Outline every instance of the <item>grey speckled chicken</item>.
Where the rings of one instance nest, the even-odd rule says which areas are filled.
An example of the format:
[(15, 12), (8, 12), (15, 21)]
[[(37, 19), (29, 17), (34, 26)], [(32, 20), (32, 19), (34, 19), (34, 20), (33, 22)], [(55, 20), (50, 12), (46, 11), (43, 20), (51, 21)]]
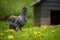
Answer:
[(22, 10), (22, 11), (21, 15), (17, 16), (15, 16), (13, 15), (8, 18), (8, 21), (10, 29), (18, 30), (22, 30), (20, 29), (26, 24), (27, 20), (27, 7), (24, 6)]

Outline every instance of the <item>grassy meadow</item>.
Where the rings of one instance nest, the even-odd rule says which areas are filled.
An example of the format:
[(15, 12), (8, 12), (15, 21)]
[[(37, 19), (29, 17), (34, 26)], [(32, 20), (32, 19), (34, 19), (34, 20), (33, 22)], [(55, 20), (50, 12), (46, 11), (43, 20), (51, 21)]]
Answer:
[[(38, 26), (34, 27), (33, 24), (33, 7), (30, 6), (31, 4), (32, 3), (36, 0), (0, 0), (0, 21), (1, 19), (0, 24), (0, 40), (60, 40), (60, 25), (55, 26), (51, 25), (52, 26), (46, 26), (48, 25), (37, 27)], [(17, 16), (21, 14), (21, 9), (22, 9), (24, 5), (28, 8), (27, 16), (28, 18), (27, 22), (24, 27), (23, 27), (21, 31), (14, 31), (13, 29), (9, 29), (9, 26), (7, 20), (4, 20), (3, 22), (3, 20), (6, 16), (7, 18), (12, 15), (16, 15)]]
[[(6, 25), (2, 27), (1, 25), (0, 34), (0, 40), (60, 40), (60, 25), (54, 26), (47, 26), (45, 25), (46, 26), (36, 27), (31, 27), (31, 24), (29, 28), (27, 27), (23, 27), (21, 31), (14, 31), (13, 29), (9, 29), (7, 25), (7, 24), (4, 23), (3, 25)], [(28, 23), (27, 25), (29, 25)], [(2, 29), (2, 30), (1, 31), (1, 29)]]

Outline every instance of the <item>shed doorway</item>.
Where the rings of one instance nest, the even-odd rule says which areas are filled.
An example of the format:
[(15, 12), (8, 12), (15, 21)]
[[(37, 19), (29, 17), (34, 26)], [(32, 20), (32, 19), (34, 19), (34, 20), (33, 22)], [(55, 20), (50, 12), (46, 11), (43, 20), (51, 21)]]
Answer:
[(51, 25), (59, 25), (60, 23), (60, 11), (58, 10), (52, 10), (50, 11), (51, 13)]

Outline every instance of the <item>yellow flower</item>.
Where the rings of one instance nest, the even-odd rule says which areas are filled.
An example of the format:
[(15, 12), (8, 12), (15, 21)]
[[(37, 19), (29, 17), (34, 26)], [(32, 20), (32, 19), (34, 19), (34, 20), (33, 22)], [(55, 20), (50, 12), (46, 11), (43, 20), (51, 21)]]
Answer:
[(59, 27), (60, 27), (60, 25), (56, 25)]
[(36, 35), (39, 37), (41, 37), (41, 35)]
[(39, 32), (37, 33), (41, 35), (43, 33)]
[(36, 30), (35, 32), (34, 30), (34, 34), (37, 34)]
[(13, 29), (10, 29), (6, 31), (13, 32), (15, 31)]
[(45, 29), (46, 29), (49, 27), (47, 26), (42, 27)]
[(14, 32), (14, 30), (12, 29), (8, 29), (3, 32)]
[(49, 27), (46, 25), (41, 25), (41, 28), (46, 29)]
[(8, 39), (13, 39), (15, 37), (12, 35), (8, 35)]
[(52, 30), (52, 32), (56, 32), (58, 30)]
[(25, 34), (22, 34), (22, 37), (27, 37), (29, 35)]
[(38, 35), (43, 36), (44, 36), (44, 34), (40, 32), (38, 32)]
[(45, 35), (43, 34), (37, 34), (38, 37), (43, 37)]
[(1, 33), (0, 33), (1, 36), (5, 34)]
[(41, 28), (45, 26), (41, 25)]

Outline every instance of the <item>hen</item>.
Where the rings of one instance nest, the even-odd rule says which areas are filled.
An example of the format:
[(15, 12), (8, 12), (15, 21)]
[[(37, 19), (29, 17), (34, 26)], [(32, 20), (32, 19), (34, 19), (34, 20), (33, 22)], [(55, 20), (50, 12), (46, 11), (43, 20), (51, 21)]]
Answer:
[(8, 21), (10, 29), (19, 30), (21, 30), (24, 25), (26, 24), (27, 20), (27, 7), (24, 6), (22, 10), (22, 14), (18, 16), (15, 16), (13, 15), (8, 18)]

